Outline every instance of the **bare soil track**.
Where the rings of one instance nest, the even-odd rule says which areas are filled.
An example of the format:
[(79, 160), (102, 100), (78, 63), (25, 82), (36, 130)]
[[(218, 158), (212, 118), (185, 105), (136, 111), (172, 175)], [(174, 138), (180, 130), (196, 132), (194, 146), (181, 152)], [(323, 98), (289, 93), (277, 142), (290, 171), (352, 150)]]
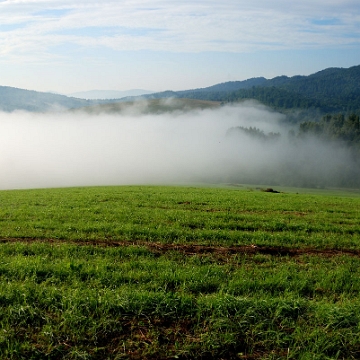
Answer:
[(176, 251), (186, 255), (211, 254), (223, 256), (227, 255), (241, 254), (252, 255), (260, 254), (284, 257), (283, 256), (293, 257), (305, 255), (310, 255), (330, 257), (345, 255), (349, 256), (360, 257), (360, 250), (352, 249), (321, 249), (308, 247), (302, 248), (295, 248), (275, 246), (258, 246), (254, 245), (234, 246), (225, 247), (223, 246), (212, 246), (192, 244), (167, 244), (156, 242), (149, 242), (141, 240), (137, 241), (92, 240), (78, 240), (74, 241), (54, 239), (24, 238), (0, 238), (0, 244), (17, 242), (28, 243), (50, 243), (56, 245), (67, 244), (83, 246), (116, 247), (137, 246), (146, 247), (151, 251), (159, 254)]

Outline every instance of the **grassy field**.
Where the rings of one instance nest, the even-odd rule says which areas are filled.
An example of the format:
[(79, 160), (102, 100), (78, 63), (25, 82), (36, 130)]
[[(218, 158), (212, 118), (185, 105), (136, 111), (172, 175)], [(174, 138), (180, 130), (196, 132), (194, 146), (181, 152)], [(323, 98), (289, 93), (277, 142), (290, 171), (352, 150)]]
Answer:
[(229, 188), (163, 187), (132, 186), (128, 187), (109, 187), (0, 191), (0, 359), (300, 359), (358, 359), (360, 355), (360, 211), (360, 192), (320, 191), (307, 192), (286, 188), (280, 193), (272, 193), (246, 187)]

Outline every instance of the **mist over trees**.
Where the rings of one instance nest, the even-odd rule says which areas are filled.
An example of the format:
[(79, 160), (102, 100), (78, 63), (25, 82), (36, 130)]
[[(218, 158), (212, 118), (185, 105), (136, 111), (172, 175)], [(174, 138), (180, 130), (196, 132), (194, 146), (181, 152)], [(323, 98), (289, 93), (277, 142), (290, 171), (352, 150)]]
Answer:
[(323, 117), (320, 122), (308, 121), (301, 123), (299, 127), (299, 135), (304, 136), (310, 134), (328, 140), (335, 140), (340, 141), (349, 146), (360, 147), (360, 116), (354, 113), (347, 116), (343, 114), (329, 114)]
[(228, 130), (226, 135), (228, 136), (232, 136), (238, 132), (241, 132), (255, 139), (261, 140), (264, 141), (276, 141), (282, 135), (278, 132), (274, 133), (275, 132), (270, 132), (266, 134), (265, 132), (255, 127), (249, 127), (249, 128), (241, 126), (236, 126), (238, 127), (233, 127)]
[[(263, 165), (260, 171), (250, 176), (243, 172), (234, 177), (233, 181), (254, 183), (259, 182), (276, 185), (288, 185), (304, 187), (352, 187), (356, 188), (360, 187), (360, 116), (355, 114), (346, 115), (342, 114), (328, 114), (319, 121), (307, 121), (300, 124), (296, 130), (292, 129), (284, 134), (271, 132), (267, 133), (255, 127), (232, 127), (227, 132), (227, 137), (244, 141), (244, 136), (255, 140), (261, 144), (264, 155), (268, 152), (274, 154), (279, 157), (268, 163), (272, 166)], [(293, 154), (287, 157), (280, 151), (274, 151), (275, 145), (279, 148), (283, 147), (284, 151)]]

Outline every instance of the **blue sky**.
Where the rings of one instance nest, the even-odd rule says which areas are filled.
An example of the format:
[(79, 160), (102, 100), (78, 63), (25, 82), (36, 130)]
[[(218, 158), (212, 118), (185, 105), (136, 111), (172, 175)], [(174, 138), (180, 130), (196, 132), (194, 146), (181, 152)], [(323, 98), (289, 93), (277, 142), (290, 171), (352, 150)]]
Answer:
[(269, 78), (280, 75), (307, 75), (329, 67), (348, 67), (360, 64), (360, 8), (358, 0), (303, 0), (299, 1), (279, 0), (221, 0), (180, 1), (176, 0), (101, 0), (71, 0), (2, 0), (0, 4), (0, 85), (4, 85), (41, 91), (53, 91), (65, 94), (92, 89), (125, 90), (138, 88), (156, 91), (186, 89), (209, 86), (221, 82), (246, 79), (257, 76)]

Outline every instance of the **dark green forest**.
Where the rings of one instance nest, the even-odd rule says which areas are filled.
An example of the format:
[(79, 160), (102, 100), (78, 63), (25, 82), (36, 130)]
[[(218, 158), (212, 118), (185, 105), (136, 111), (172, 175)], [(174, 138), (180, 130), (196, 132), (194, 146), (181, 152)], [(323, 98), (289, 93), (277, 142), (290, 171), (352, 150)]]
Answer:
[(266, 79), (262, 77), (249, 79), (244, 81), (235, 81), (218, 84), (211, 87), (174, 92), (170, 91), (148, 95), (147, 98), (162, 98), (171, 97), (215, 101), (226, 103), (235, 103), (250, 99), (255, 100), (287, 115), (288, 121), (293, 122), (300, 122), (310, 119), (320, 120), (324, 115), (342, 113), (347, 115), (353, 113), (360, 114), (360, 65), (348, 68), (329, 68), (308, 76), (295, 76), (291, 77), (281, 76), (270, 79)]
[(348, 113), (355, 112), (360, 113), (360, 65), (346, 69), (330, 68), (309, 76), (279, 77), (269, 80), (259, 86), (255, 86), (250, 89), (243, 89), (229, 94), (229, 101), (235, 101), (239, 99), (253, 98), (276, 109), (284, 109), (284, 110), (296, 108), (301, 109), (318, 109), (322, 113), (336, 113), (341, 112)]
[(320, 122), (308, 121), (301, 123), (299, 127), (299, 136), (312, 135), (328, 140), (334, 140), (339, 141), (351, 147), (360, 147), (360, 116), (354, 113), (347, 116), (343, 114), (335, 114), (333, 115), (329, 114), (323, 117)]

